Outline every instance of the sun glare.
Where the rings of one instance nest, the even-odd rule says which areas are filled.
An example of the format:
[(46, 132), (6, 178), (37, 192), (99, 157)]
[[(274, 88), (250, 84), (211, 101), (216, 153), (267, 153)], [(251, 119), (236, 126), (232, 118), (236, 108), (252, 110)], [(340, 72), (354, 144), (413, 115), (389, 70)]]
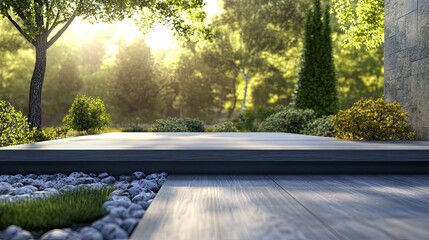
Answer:
[(174, 49), (178, 47), (178, 43), (174, 36), (173, 37), (173, 32), (168, 28), (166, 26), (162, 25), (159, 24), (154, 27), (154, 29), (150, 30), (149, 31), (146, 37), (146, 43), (154, 50), (165, 50)]
[[(78, 18), (73, 23), (63, 38), (67, 41), (73, 41), (78, 43), (94, 37), (104, 31), (110, 32), (111, 36), (106, 42), (104, 46), (109, 53), (115, 55), (119, 41), (124, 41), (128, 44), (137, 38), (145, 39), (146, 44), (154, 50), (157, 51), (173, 50), (179, 47), (179, 44), (177, 40), (173, 35), (173, 31), (161, 24), (156, 24), (154, 28), (149, 30), (145, 36), (132, 21), (128, 21), (109, 23), (103, 23), (91, 24), (84, 20)], [(222, 10), (217, 0), (205, 0), (206, 5), (205, 5), (204, 9), (207, 13), (210, 19), (212, 16), (220, 14)]]

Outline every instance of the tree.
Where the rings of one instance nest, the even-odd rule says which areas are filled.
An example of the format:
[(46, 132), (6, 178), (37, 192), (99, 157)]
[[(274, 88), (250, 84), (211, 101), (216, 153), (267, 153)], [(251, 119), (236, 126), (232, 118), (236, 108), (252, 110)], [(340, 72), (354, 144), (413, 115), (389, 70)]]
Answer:
[(211, 118), (214, 99), (213, 88), (213, 83), (210, 78), (206, 78), (204, 72), (206, 70), (204, 65), (201, 64), (202, 62), (200, 54), (195, 49), (192, 45), (188, 47), (186, 54), (181, 54), (178, 67), (175, 69), (174, 78), (177, 83), (177, 87), (176, 98), (172, 106), (178, 110), (179, 110), (179, 117), (182, 118), (186, 117), (193, 118), (200, 118), (203, 120), (207, 121)]
[(113, 89), (112, 94), (112, 101), (119, 113), (127, 119), (139, 122), (138, 119), (149, 121), (154, 119), (157, 115), (155, 112), (156, 102), (159, 90), (159, 87), (156, 82), (154, 68), (155, 63), (149, 47), (142, 41), (137, 41), (128, 46), (122, 46), (119, 50), (117, 57), (115, 77), (112, 84)]
[(384, 40), (384, 0), (332, 0), (333, 4), (333, 8), (336, 13), (340, 28), (346, 33), (347, 37), (344, 44), (360, 48), (363, 46), (367, 49), (375, 48), (383, 44)]
[[(76, 58), (76, 51), (74, 51), (69, 47), (60, 44), (49, 51), (48, 66), (45, 82), (47, 83), (45, 88), (43, 90), (43, 95), (46, 96), (42, 101), (42, 106), (46, 109), (43, 113), (43, 115), (46, 120), (45, 122), (49, 125), (60, 125), (62, 118), (66, 115), (69, 108), (75, 98), (83, 87), (83, 83), (79, 69), (80, 59)], [(65, 49), (68, 54), (63, 54)]]
[(215, 38), (211, 43), (204, 45), (201, 51), (203, 62), (207, 67), (208, 70), (212, 70), (204, 77), (213, 79), (212, 80), (217, 82), (218, 90), (218, 103), (219, 107), (218, 114), (218, 118), (220, 118), (221, 112), (224, 108), (225, 101), (229, 101), (227, 118), (230, 120), (236, 108), (238, 100), (237, 90), (238, 84), (239, 69), (235, 65), (234, 52), (233, 47), (229, 39), (227, 30), (224, 27), (218, 26), (215, 33)]
[(320, 0), (313, 0), (314, 8), (309, 10), (305, 30), (304, 49), (302, 59), (302, 65), (300, 70), (295, 102), (296, 107), (300, 109), (313, 109), (318, 116), (335, 114), (338, 110), (338, 99), (336, 87), (336, 83), (335, 68), (332, 53), (332, 45), (329, 12), (329, 8), (326, 8), (322, 20), (322, 12), (320, 4)]
[(246, 107), (249, 87), (251, 83), (251, 79), (255, 76), (261, 66), (265, 64), (264, 53), (271, 53), (280, 52), (297, 44), (298, 40), (294, 35), (301, 31), (301, 26), (302, 16), (300, 8), (304, 6), (306, 2), (288, 0), (270, 1), (248, 0), (225, 0), (224, 5), (225, 11), (218, 20), (219, 24), (228, 26), (229, 39), (233, 48), (234, 65), (240, 72), (244, 81), (243, 97), (241, 109), (242, 113)]
[(21, 38), (19, 33), (13, 31), (13, 26), (5, 19), (0, 19), (0, 100), (6, 100), (22, 111), (22, 106), (16, 104), (17, 99), (10, 99), (11, 95), (8, 88), (9, 83), (8, 80), (13, 74), (10, 73), (11, 63), (18, 61), (18, 57), (22, 55), (20, 51), (29, 47), (25, 40)]
[(140, 16), (141, 24), (145, 27), (152, 27), (156, 21), (160, 21), (174, 29), (177, 35), (190, 38), (194, 32), (201, 36), (209, 36), (211, 31), (204, 25), (205, 13), (201, 10), (204, 4), (202, 0), (193, 0), (189, 1), (181, 0), (152, 0), (148, 1), (126, 0), (114, 0), (110, 1), (98, 0), (22, 0), (18, 1), (14, 0), (2, 0), (0, 3), (0, 17), (4, 16), (10, 21), (26, 40), (34, 46), (36, 51), (36, 60), (30, 86), (29, 101), (29, 120), (32, 126), (41, 130), (42, 124), (42, 88), (44, 80), (46, 68), (47, 51), (61, 36), (67, 29), (76, 17), (80, 17), (92, 21), (109, 21), (120, 20), (134, 16)]

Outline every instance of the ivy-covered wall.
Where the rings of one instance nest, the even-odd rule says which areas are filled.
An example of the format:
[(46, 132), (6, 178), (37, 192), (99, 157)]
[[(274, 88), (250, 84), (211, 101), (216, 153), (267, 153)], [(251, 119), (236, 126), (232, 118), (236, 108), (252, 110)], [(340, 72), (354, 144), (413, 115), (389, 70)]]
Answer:
[(385, 96), (388, 101), (395, 100), (403, 104), (410, 113), (410, 122), (412, 126), (417, 132), (418, 139), (425, 140), (429, 140), (429, 0), (385, 0)]

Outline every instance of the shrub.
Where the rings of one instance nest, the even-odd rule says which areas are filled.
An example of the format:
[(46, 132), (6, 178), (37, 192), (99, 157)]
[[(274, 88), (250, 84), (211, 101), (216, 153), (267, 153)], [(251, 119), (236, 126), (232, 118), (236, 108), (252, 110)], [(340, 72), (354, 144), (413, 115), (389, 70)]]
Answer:
[(186, 119), (183, 119), (184, 122), (187, 127), (189, 132), (204, 132), (205, 127), (204, 126), (204, 122), (198, 119), (184, 118)]
[(196, 119), (184, 118), (186, 119), (174, 118), (165, 118), (167, 119), (162, 119), (156, 120), (154, 124), (152, 126), (152, 132), (204, 132), (204, 122), (200, 120)]
[(286, 109), (286, 108), (282, 106), (279, 106), (275, 107), (260, 107), (256, 109), (247, 109), (235, 119), (233, 121), (234, 124), (238, 130), (243, 131), (255, 132), (258, 130), (259, 124), (272, 115)]
[(49, 135), (50, 140), (65, 138), (66, 138), (67, 134), (69, 130), (69, 128), (65, 127), (61, 127), (59, 128), (54, 128), (48, 133)]
[(102, 207), (104, 203), (114, 189), (110, 188), (91, 189), (85, 188), (79, 188), (45, 198), (28, 199), (15, 202), (10, 202), (0, 201), (0, 230), (12, 225), (17, 225), (29, 230), (37, 230), (69, 227), (74, 223), (87, 223), (99, 218), (106, 214)]
[(152, 126), (152, 132), (188, 132), (188, 128), (184, 121), (182, 119), (174, 118), (168, 118), (166, 119), (160, 119), (156, 120), (154, 124)]
[(314, 120), (305, 125), (303, 130), (302, 133), (306, 135), (320, 136), (327, 137), (335, 137), (333, 122), (333, 117), (332, 115), (330, 116), (325, 116)]
[(33, 136), (36, 132), (36, 129), (31, 128), (29, 123), (26, 117), (19, 111), (15, 110), (15, 108), (7, 102), (0, 100), (0, 147), (3, 146), (14, 145), (28, 143), (32, 142)]
[(63, 120), (64, 125), (77, 131), (85, 131), (90, 134), (99, 132), (105, 128), (110, 122), (110, 117), (105, 108), (104, 102), (100, 98), (96, 98), (81, 96), (75, 99), (68, 113)]
[(216, 124), (215, 124), (213, 128), (213, 132), (238, 132), (238, 130), (235, 126), (233, 122), (227, 121), (228, 122), (224, 122)]
[(362, 99), (354, 104), (350, 109), (339, 111), (337, 115), (334, 116), (333, 121), (334, 126), (338, 139), (351, 140), (411, 140), (415, 139), (415, 132), (412, 131), (410, 126), (407, 122), (407, 119), (410, 113), (404, 112), (402, 106), (397, 102), (393, 102), (387, 103), (381, 98), (375, 100), (371, 99)]
[(313, 110), (304, 110), (289, 108), (285, 110), (270, 116), (264, 121), (260, 125), (258, 129), (259, 132), (281, 132), (296, 133), (300, 133), (305, 125), (309, 122), (315, 119)]
[(131, 126), (133, 127), (129, 127), (122, 130), (122, 132), (148, 132), (148, 130), (142, 127), (136, 126)]
[(36, 131), (31, 139), (35, 142), (47, 141), (52, 140), (64, 138), (66, 137), (69, 129), (67, 128), (53, 128), (52, 130), (48, 131), (43, 130), (41, 131)]

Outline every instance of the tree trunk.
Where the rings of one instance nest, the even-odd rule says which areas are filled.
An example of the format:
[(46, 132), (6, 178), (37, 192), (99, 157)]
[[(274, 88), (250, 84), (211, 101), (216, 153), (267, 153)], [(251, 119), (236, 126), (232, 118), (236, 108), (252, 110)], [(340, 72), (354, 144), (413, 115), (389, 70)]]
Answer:
[(248, 74), (245, 73), (244, 69), (242, 69), (242, 74), (245, 81), (244, 92), (244, 93), (241, 109), (241, 113), (243, 113), (246, 108), (246, 104), (247, 98), (248, 88), (250, 77), (250, 69)]
[(229, 110), (228, 115), (228, 120), (230, 120), (235, 110), (237, 102), (237, 97), (236, 84), (238, 73), (238, 71), (234, 76), (232, 84), (232, 89), (233, 99), (232, 106)]
[(41, 103), (42, 95), (42, 88), (46, 69), (47, 53), (47, 37), (42, 34), (36, 41), (35, 48), (36, 46), (36, 60), (31, 82), (29, 96), (29, 111), (28, 118), (30, 123), (32, 127), (36, 127), (38, 130), (42, 130), (42, 101)]

